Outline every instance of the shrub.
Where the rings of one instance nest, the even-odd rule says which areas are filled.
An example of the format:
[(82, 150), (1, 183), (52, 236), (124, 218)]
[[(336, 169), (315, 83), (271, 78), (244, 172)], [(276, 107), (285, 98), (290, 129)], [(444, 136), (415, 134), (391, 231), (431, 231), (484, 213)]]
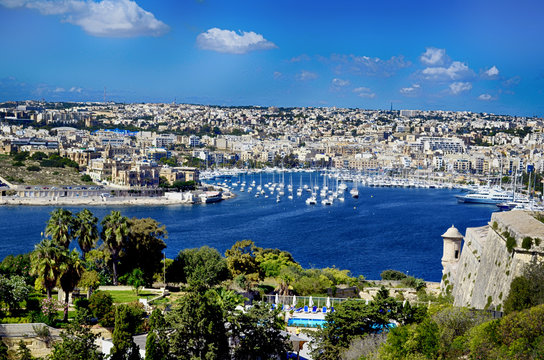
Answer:
[(384, 271), (380, 274), (382, 280), (400, 280), (404, 279), (408, 277), (409, 276), (397, 270), (393, 270), (389, 269)]
[(90, 175), (86, 174), (82, 175), (80, 179), (82, 180), (80, 181), (88, 182), (92, 182), (92, 179)]
[(41, 168), (40, 167), (35, 165), (31, 165), (26, 168), (28, 171), (32, 171), (37, 172), (41, 171)]
[(530, 237), (524, 237), (522, 241), (522, 245), (521, 245), (524, 249), (528, 250), (532, 247), (533, 241), (534, 240)]
[(24, 163), (20, 161), (14, 161), (13, 163), (12, 161), (12, 166), (16, 167), (20, 167), (24, 166)]
[(44, 298), (41, 302), (41, 312), (47, 325), (53, 325), (58, 311), (62, 308), (54, 299)]
[(506, 240), (506, 245), (508, 252), (512, 252), (514, 247), (518, 245), (517, 244), (516, 240), (508, 231), (504, 231), (502, 234), (502, 235)]
[(24, 152), (15, 153), (17, 154), (13, 155), (13, 160), (17, 162), (21, 162), (26, 160), (28, 157), (29, 153), (26, 151), (22, 151)]
[(93, 314), (101, 325), (106, 327), (110, 327), (114, 325), (115, 321), (115, 310), (113, 304), (113, 299), (111, 295), (105, 292), (97, 291), (90, 298), (89, 303), (89, 307)]
[(39, 151), (35, 153), (29, 158), (36, 161), (39, 161), (47, 158), (49, 156), (43, 152)]

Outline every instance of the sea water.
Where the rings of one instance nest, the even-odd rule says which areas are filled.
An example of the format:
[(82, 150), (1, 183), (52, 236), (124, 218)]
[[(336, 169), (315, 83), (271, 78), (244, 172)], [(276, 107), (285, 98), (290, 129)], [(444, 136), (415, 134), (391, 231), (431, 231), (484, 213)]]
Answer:
[[(255, 197), (255, 188), (251, 193), (235, 191), (237, 197), (218, 203), (188, 206), (94, 206), (89, 208), (100, 220), (112, 210), (118, 210), (128, 217), (150, 217), (165, 225), (168, 233), (166, 256), (172, 258), (182, 249), (206, 245), (218, 249), (222, 254), (238, 240), (251, 239), (260, 247), (275, 248), (289, 251), (303, 267), (335, 267), (350, 270), (353, 275), (362, 275), (369, 279), (379, 279), (380, 273), (387, 269), (395, 269), (429, 281), (440, 281), (441, 275), (442, 240), (441, 235), (453, 224), (464, 234), (467, 227), (476, 227), (486, 225), (496, 207), (491, 205), (478, 205), (458, 204), (454, 196), (460, 190), (404, 188), (359, 187), (360, 198), (354, 200), (348, 192), (354, 184), (348, 184), (344, 203), (337, 200), (330, 206), (321, 205), (319, 197), (317, 205), (307, 205), (304, 200), (310, 195), (305, 190), (300, 198), (296, 194), (300, 176), (304, 176), (304, 183), (309, 183), (309, 174), (293, 174), (294, 199), (289, 201), (287, 188), (279, 203), (275, 202), (277, 191), (271, 196), (268, 189), (264, 188), (268, 197)], [(17, 254), (31, 251), (40, 240), (50, 213), (56, 207), (42, 206), (1, 206), (0, 211), (0, 259), (10, 254)], [(263, 183), (271, 180), (271, 175), (263, 175)], [(85, 207), (68, 207), (74, 213)], [(256, 174), (253, 178), (259, 185), (260, 177)], [(285, 174), (285, 184), (290, 182)]]

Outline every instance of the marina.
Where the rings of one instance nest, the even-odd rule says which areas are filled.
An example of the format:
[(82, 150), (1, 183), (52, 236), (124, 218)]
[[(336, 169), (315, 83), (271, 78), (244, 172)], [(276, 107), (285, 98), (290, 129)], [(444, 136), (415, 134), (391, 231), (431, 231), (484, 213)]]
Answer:
[[(296, 260), (304, 267), (329, 267), (334, 265), (370, 279), (377, 279), (383, 270), (396, 269), (430, 281), (439, 281), (441, 276), (442, 233), (453, 224), (464, 233), (466, 227), (481, 226), (487, 223), (492, 212), (500, 210), (494, 205), (466, 205), (458, 203), (455, 196), (462, 193), (460, 189), (438, 188), (412, 188), (358, 185), (359, 198), (354, 198), (349, 193), (356, 183), (342, 180), (327, 176), (327, 199), (332, 195), (332, 205), (323, 205), (321, 194), (325, 177), (315, 172), (298, 171), (240, 174), (205, 180), (211, 183), (230, 187), (236, 197), (224, 201), (193, 206), (181, 205), (126, 206), (106, 204), (90, 208), (93, 213), (101, 219), (112, 210), (118, 210), (128, 217), (151, 217), (165, 225), (168, 232), (166, 256), (173, 259), (181, 249), (207, 245), (223, 252), (239, 240), (251, 239), (260, 247), (277, 248), (291, 252)], [(53, 206), (29, 206), (0, 206), (0, 230), (3, 236), (0, 246), (0, 257), (31, 251), (39, 239)], [(334, 197), (334, 191), (343, 189), (344, 202)], [(72, 211), (80, 211), (84, 206), (67, 206)], [(288, 198), (292, 175), (293, 199)], [(314, 204), (308, 204), (306, 200), (314, 198)], [(301, 195), (297, 195), (302, 182)], [(255, 196), (260, 185), (259, 197)]]

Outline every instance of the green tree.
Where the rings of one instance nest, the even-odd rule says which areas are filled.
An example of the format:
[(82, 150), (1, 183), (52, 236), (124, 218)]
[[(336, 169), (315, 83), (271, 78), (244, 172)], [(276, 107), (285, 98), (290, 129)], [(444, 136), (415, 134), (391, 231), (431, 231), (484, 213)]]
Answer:
[(113, 276), (113, 284), (118, 285), (118, 275), (117, 268), (122, 254), (121, 254), (126, 244), (129, 233), (128, 220), (125, 216), (124, 218), (119, 211), (113, 211), (103, 219), (101, 237), (111, 256)]
[(256, 259), (265, 277), (277, 277), (280, 273), (283, 268), (297, 264), (294, 260), (292, 256), (289, 252), (283, 251), (276, 249), (263, 249), (257, 252)]
[(407, 359), (433, 359), (437, 358), (439, 345), (438, 328), (437, 324), (428, 317), (420, 324), (414, 324), (393, 328), (388, 335), (387, 341), (380, 349), (380, 359), (386, 360)]
[(74, 289), (78, 283), (81, 278), (82, 274), (84, 270), (83, 263), (79, 257), (79, 253), (75, 249), (70, 252), (65, 251), (63, 255), (63, 260), (60, 266), (60, 270), (61, 274), (59, 280), (60, 285), (65, 295), (64, 314), (63, 320), (65, 323), (68, 319), (69, 299), (69, 295)]
[(511, 284), (509, 293), (504, 303), (504, 308), (506, 313), (509, 313), (529, 308), (537, 305), (544, 304), (544, 262), (534, 261), (524, 267), (522, 275), (513, 279)]
[(115, 317), (115, 310), (113, 304), (113, 297), (108, 293), (101, 291), (97, 291), (90, 296), (89, 303), (89, 307), (92, 312), (94, 317), (96, 317), (101, 325), (106, 327), (110, 327), (114, 325)]
[(11, 311), (19, 307), (19, 304), (23, 301), (27, 300), (30, 292), (30, 287), (26, 283), (24, 277), (18, 275), (14, 275), (9, 278), (0, 275), (0, 301), (5, 303)]
[(153, 280), (153, 276), (162, 269), (162, 252), (166, 247), (164, 240), (167, 239), (167, 232), (164, 225), (162, 225), (155, 220), (150, 218), (143, 218), (141, 219), (133, 218), (126, 221), (129, 229), (126, 240), (123, 247), (123, 253), (121, 257), (121, 264), (119, 267), (120, 274), (130, 273), (137, 268), (141, 270), (146, 284), (150, 285)]
[(69, 210), (58, 208), (52, 212), (50, 218), (47, 223), (45, 231), (45, 236), (50, 236), (54, 243), (67, 249), (74, 235), (74, 227), (75, 223), (72, 214)]
[(149, 333), (146, 342), (146, 353), (145, 360), (164, 360), (168, 358), (169, 350), (167, 333), (166, 332), (166, 321), (162, 313), (159, 309), (154, 309), (149, 318)]
[(218, 287), (220, 288), (215, 288), (209, 291), (210, 295), (216, 295), (216, 301), (223, 311), (225, 318), (227, 318), (234, 313), (237, 307), (243, 305), (247, 299), (243, 296), (231, 290), (228, 290), (222, 287)]
[(139, 348), (134, 342), (133, 338), (140, 320), (131, 307), (125, 304), (117, 305), (115, 316), (115, 325), (113, 333), (113, 347), (110, 354), (110, 360), (128, 360), (139, 359)]
[(29, 253), (14, 255), (9, 255), (4, 258), (0, 264), (0, 274), (10, 277), (16, 275), (23, 276), (27, 284), (33, 284), (35, 280), (35, 276), (30, 275), (31, 261), (31, 253)]
[(194, 291), (189, 293), (180, 300), (177, 308), (169, 313), (167, 320), (168, 326), (172, 329), (169, 335), (170, 345), (170, 355), (178, 359), (188, 360), (193, 359), (230, 359), (229, 353), (227, 332), (225, 328), (225, 319), (223, 315), (223, 311), (216, 301), (216, 297), (208, 291), (204, 293)]
[(528, 309), (514, 312), (500, 319), (487, 322), (473, 328), (468, 335), (468, 340), (469, 358), (474, 359), (542, 359), (544, 354), (544, 305), (539, 305)]
[(466, 334), (473, 327), (483, 322), (491, 320), (491, 317), (485, 312), (481, 312), (471, 311), (467, 308), (453, 307), (448, 307), (432, 315), (432, 319), (437, 325), (439, 329), (438, 334), (439, 344), (439, 349), (438, 354), (446, 358), (458, 358), (464, 355), (464, 347), (458, 348), (458, 339)]
[(173, 267), (178, 273), (176, 278), (187, 283), (191, 286), (196, 287), (212, 287), (227, 279), (229, 275), (226, 261), (217, 250), (206, 246), (196, 249), (188, 249), (180, 251), (174, 262)]
[(85, 259), (87, 254), (96, 244), (99, 238), (98, 230), (97, 226), (98, 220), (88, 209), (84, 209), (76, 214), (74, 227), (75, 229), (75, 235), (77, 238), (78, 244), (82, 252), (83, 259)]
[(312, 355), (314, 359), (324, 360), (333, 359), (338, 359), (341, 352), (348, 348), (353, 340), (364, 336), (370, 334), (387, 331), (390, 320), (395, 319), (398, 306), (392, 297), (377, 297), (367, 305), (364, 301), (348, 300), (341, 303), (333, 312), (326, 314), (327, 326), (317, 331), (316, 336), (318, 340), (312, 350)]
[(233, 333), (234, 338), (237, 339), (234, 351), (234, 358), (239, 360), (266, 359), (271, 359), (284, 358), (290, 346), (285, 335), (281, 332), (285, 326), (285, 322), (280, 316), (280, 309), (272, 310), (264, 303), (255, 303), (246, 313), (241, 313), (236, 317), (235, 326)]
[(37, 281), (46, 289), (47, 297), (51, 298), (52, 294), (52, 290), (56, 284), (60, 274), (60, 268), (63, 250), (54, 244), (53, 240), (45, 239), (36, 245), (34, 250), (31, 255), (31, 274), (38, 276)]
[(81, 275), (81, 277), (78, 283), (78, 287), (82, 288), (87, 290), (87, 298), (90, 298), (91, 295), (94, 290), (97, 289), (100, 284), (100, 277), (97, 271), (93, 270), (89, 270), (85, 269)]
[(504, 303), (504, 309), (507, 314), (517, 311), (530, 308), (534, 305), (532, 300), (533, 296), (532, 290), (533, 284), (526, 278), (522, 276), (513, 279), (510, 286), (509, 294)]
[(124, 275), (120, 280), (124, 282), (128, 285), (132, 286), (133, 289), (136, 295), (139, 295), (139, 289), (145, 285), (145, 281), (143, 272), (140, 269), (136, 268), (138, 269), (134, 269), (131, 273), (127, 274)]
[(227, 265), (233, 277), (244, 274), (250, 281), (255, 282), (262, 278), (262, 272), (256, 258), (256, 254), (259, 248), (255, 246), (254, 242), (250, 240), (242, 240), (235, 243), (230, 249), (226, 250), (225, 254), (227, 261)]
[(103, 360), (104, 356), (100, 351), (95, 343), (99, 335), (91, 332), (90, 328), (83, 326), (79, 323), (75, 322), (67, 325), (64, 331), (62, 331), (60, 335), (61, 341), (54, 343), (52, 352), (48, 359), (51, 360)]

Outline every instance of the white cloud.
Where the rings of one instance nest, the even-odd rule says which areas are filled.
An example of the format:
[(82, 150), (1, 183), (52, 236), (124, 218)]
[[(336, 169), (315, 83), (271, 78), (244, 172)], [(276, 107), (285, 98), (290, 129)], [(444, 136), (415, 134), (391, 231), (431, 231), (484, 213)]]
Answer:
[(338, 87), (345, 87), (350, 85), (351, 84), (349, 80), (345, 80), (337, 78), (334, 78), (331, 83), (332, 83), (333, 86)]
[(214, 51), (223, 53), (240, 54), (244, 54), (251, 51), (278, 48), (275, 44), (267, 40), (260, 34), (252, 32), (224, 30), (217, 28), (212, 28), (198, 35), (197, 38), (197, 44), (201, 49)]
[(353, 88), (353, 92), (357, 94), (357, 96), (365, 98), (373, 98), (377, 95), (374, 93), (373, 93), (371, 89), (366, 87), (358, 87), (354, 89)]
[(497, 67), (496, 66), (492, 66), (492, 67), (484, 72), (488, 77), (494, 77), (498, 75), (499, 73), (499, 71)]
[(69, 90), (69, 92), (75, 92), (80, 93), (82, 92), (82, 88), (78, 87), (71, 87)]
[(313, 80), (319, 77), (318, 76), (316, 73), (304, 70), (299, 73), (296, 75), (297, 80), (302, 81)]
[(421, 62), (428, 65), (441, 65), (445, 62), (446, 58), (446, 50), (444, 49), (440, 49), (432, 47), (428, 47), (425, 52), (420, 57)]
[(485, 101), (489, 101), (494, 99), (494, 97), (492, 95), (485, 93), (478, 96), (479, 101), (480, 100)]
[(456, 80), (467, 77), (471, 76), (473, 73), (466, 64), (458, 61), (454, 61), (447, 67), (428, 67), (423, 70), (422, 73), (427, 80), (445, 80), (449, 79), (452, 80)]
[(350, 73), (358, 75), (373, 76), (388, 77), (392, 76), (400, 69), (405, 68), (411, 65), (410, 61), (406, 61), (402, 55), (397, 56), (393, 56), (389, 59), (385, 60), (376, 57), (349, 55), (343, 55), (333, 54), (330, 59), (336, 66), (335, 71), (338, 73)]
[(289, 62), (296, 63), (294, 62), (309, 61), (311, 60), (309, 56), (305, 54), (301, 54), (300, 56), (294, 57), (289, 60)]
[(459, 94), (461, 93), (472, 89), (472, 84), (468, 82), (455, 82), (449, 85), (449, 87), (451, 92), (455, 95)]
[(53, 92), (58, 93), (64, 92), (66, 91), (65, 89), (61, 87), (58, 87), (54, 89)]
[(90, 35), (102, 37), (127, 37), (150, 36), (161, 36), (169, 30), (169, 26), (156, 19), (153, 14), (143, 9), (135, 2), (131, 0), (104, 0), (100, 1), (66, 0), (59, 1), (37, 0), (0, 0), (0, 4), (9, 8), (24, 7), (37, 10), (44, 15), (63, 15), (63, 21), (79, 26)]
[(273, 74), (274, 79), (279, 79), (283, 77), (283, 74), (281, 72), (277, 71), (276, 70)]
[(514, 86), (519, 84), (521, 80), (522, 79), (518, 76), (514, 76), (502, 82), (503, 86), (508, 87)]
[(406, 95), (413, 95), (420, 89), (420, 85), (418, 84), (414, 84), (410, 87), (401, 88), (400, 90), (401, 94)]

